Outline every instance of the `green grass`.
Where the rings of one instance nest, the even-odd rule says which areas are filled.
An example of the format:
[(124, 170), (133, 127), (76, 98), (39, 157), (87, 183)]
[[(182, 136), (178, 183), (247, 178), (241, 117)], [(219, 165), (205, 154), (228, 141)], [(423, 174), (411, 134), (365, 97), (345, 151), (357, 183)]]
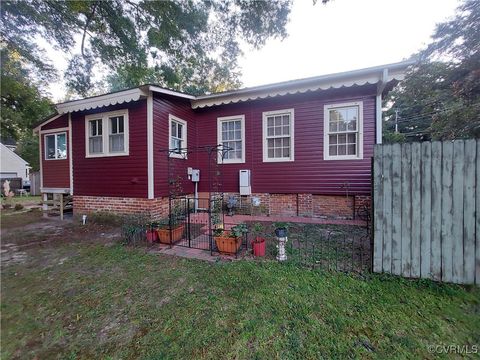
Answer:
[[(30, 196), (32, 195), (26, 196), (19, 196), (17, 195), (13, 197), (12, 196), (11, 201), (14, 205), (18, 203), (23, 204), (40, 204), (42, 200), (41, 201), (41, 196)], [(2, 197), (2, 203), (3, 205), (6, 201), (4, 197)]]
[(12, 210), (3, 210), (0, 214), (0, 224), (2, 229), (8, 229), (20, 227), (39, 222), (43, 221), (42, 216), (42, 211), (39, 209), (33, 209), (29, 211), (22, 210), (21, 212)]
[(145, 359), (312, 359), (355, 358), (402, 359), (435, 358), (426, 347), (431, 344), (446, 344), (471, 345), (480, 343), (480, 290), (424, 281), (412, 281), (381, 275), (362, 277), (337, 273), (324, 273), (270, 261), (252, 262), (208, 263), (146, 253), (144, 249), (136, 249), (100, 244), (92, 237), (89, 241), (28, 249), (26, 263), (5, 265), (2, 272), (2, 323), (2, 359), (18, 358)]

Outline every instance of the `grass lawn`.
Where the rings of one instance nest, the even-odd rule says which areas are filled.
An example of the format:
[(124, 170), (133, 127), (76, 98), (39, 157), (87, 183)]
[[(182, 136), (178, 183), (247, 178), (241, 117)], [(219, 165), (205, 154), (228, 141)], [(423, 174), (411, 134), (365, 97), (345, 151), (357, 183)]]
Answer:
[(480, 289), (421, 281), (412, 281), (381, 275), (360, 276), (314, 271), (270, 261), (261, 262), (247, 261), (209, 263), (148, 253), (144, 248), (126, 248), (117, 244), (110, 235), (111, 228), (92, 225), (91, 229), (69, 224), (65, 234), (54, 234), (59, 239), (42, 246), (22, 248), (23, 262), (2, 262), (1, 301), (2, 359), (18, 358), (117, 359), (234, 359), (400, 358), (407, 359), (447, 357), (428, 353), (428, 345), (446, 344), (467, 345), (480, 344)]
[[(13, 197), (12, 196), (11, 201), (13, 204), (14, 205), (18, 203), (23, 204), (40, 204), (42, 200), (41, 201), (41, 196), (30, 196), (32, 195), (25, 196), (19, 196), (17, 195)], [(2, 198), (2, 204), (6, 203), (5, 202), (5, 198), (3, 196)]]

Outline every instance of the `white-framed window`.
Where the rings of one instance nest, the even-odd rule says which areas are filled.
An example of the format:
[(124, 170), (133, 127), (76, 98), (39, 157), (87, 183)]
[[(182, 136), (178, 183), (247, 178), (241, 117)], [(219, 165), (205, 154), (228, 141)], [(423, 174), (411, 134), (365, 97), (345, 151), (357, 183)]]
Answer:
[(129, 135), (128, 110), (123, 110), (109, 112), (89, 115), (85, 116), (86, 157), (123, 156), (129, 155)]
[(238, 116), (217, 117), (217, 138), (218, 144), (223, 146), (223, 149), (232, 149), (224, 151), (223, 156), (223, 162), (222, 159), (222, 154), (219, 154), (219, 162), (228, 163), (245, 163), (245, 115), (236, 115)]
[(169, 117), (169, 149), (174, 150), (170, 152), (170, 156), (185, 159), (187, 158), (187, 154), (186, 150), (187, 146), (187, 122), (177, 117), (170, 114)]
[(324, 160), (342, 160), (363, 159), (363, 102), (349, 102), (351, 103), (330, 104), (324, 106)]
[(294, 161), (294, 109), (285, 109), (287, 110), (282, 110), (263, 112), (263, 162), (275, 162)]
[(66, 140), (67, 142), (66, 132), (62, 132), (60, 133), (49, 134), (44, 136), (45, 148), (45, 160), (60, 160), (67, 159), (67, 145)]

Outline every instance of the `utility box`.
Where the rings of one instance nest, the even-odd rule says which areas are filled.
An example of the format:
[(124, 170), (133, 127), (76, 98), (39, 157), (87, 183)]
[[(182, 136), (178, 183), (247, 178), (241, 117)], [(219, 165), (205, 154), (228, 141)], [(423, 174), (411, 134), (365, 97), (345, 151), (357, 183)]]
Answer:
[(249, 170), (240, 170), (239, 173), (240, 194), (241, 195), (251, 195), (251, 171)]
[(200, 170), (198, 169), (192, 169), (191, 177), (191, 181), (194, 182), (199, 182), (200, 180)]

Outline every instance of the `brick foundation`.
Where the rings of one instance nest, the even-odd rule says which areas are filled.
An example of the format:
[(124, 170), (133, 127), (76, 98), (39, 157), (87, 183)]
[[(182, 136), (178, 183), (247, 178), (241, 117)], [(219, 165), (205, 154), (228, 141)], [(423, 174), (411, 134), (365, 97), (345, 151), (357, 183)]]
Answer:
[(144, 214), (153, 218), (157, 219), (168, 215), (168, 197), (152, 199), (137, 198), (117, 197), (77, 196), (79, 195), (74, 195), (73, 200), (73, 209), (75, 214), (81, 214), (93, 212), (110, 212), (118, 214)]
[[(354, 196), (336, 195), (296, 194), (278, 194), (256, 193), (251, 195), (260, 198), (260, 207), (252, 207), (252, 215), (315, 217), (329, 219), (355, 219), (354, 211), (363, 205), (370, 206), (371, 200), (371, 196), (359, 195)], [(75, 214), (82, 214), (92, 212), (111, 212), (121, 214), (126, 214), (141, 213), (157, 219), (168, 215), (168, 197), (152, 199), (84, 196), (73, 196), (73, 206)], [(250, 197), (242, 197), (242, 204), (246, 203), (250, 204)], [(234, 195), (238, 196), (238, 194), (225, 194), (226, 199), (229, 195)]]

